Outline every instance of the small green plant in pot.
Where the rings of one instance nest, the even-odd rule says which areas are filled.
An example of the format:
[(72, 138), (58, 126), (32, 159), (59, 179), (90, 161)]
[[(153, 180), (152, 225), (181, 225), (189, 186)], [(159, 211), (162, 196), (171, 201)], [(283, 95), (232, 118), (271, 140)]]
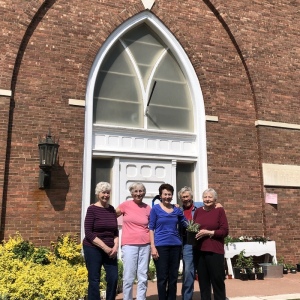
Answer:
[(288, 268), (286, 264), (283, 256), (281, 256), (278, 261), (278, 265), (283, 265), (283, 274), (288, 274)]
[(255, 280), (255, 271), (254, 267), (253, 258), (252, 256), (247, 257), (249, 258), (245, 258), (246, 272), (247, 270), (248, 278), (251, 280)]
[(194, 222), (194, 220), (189, 220), (187, 221), (186, 222), (187, 225), (186, 230), (186, 240), (187, 244), (195, 245), (196, 241), (196, 235), (200, 228), (200, 224)]
[(287, 266), (290, 271), (291, 274), (296, 274), (297, 272), (296, 266), (291, 264), (288, 264)]
[(247, 262), (247, 258), (245, 256), (245, 250), (242, 250), (237, 257), (233, 268), (234, 276), (235, 279), (240, 279), (241, 276), (240, 275), (245, 268), (246, 271)]
[(262, 267), (259, 267), (255, 269), (256, 277), (258, 280), (264, 280), (264, 275)]

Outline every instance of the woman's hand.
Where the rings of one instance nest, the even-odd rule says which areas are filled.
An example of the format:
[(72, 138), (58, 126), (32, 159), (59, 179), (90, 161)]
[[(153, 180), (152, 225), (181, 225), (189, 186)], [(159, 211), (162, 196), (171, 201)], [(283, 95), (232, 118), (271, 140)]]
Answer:
[(211, 231), (206, 229), (202, 229), (196, 234), (196, 238), (197, 240), (203, 237), (207, 236), (212, 237), (214, 235), (214, 231)]
[(112, 247), (110, 253), (108, 253), (109, 257), (114, 259), (115, 258), (117, 257), (118, 251), (118, 247), (114, 246), (113, 249)]
[(159, 257), (158, 251), (157, 250), (155, 246), (154, 246), (152, 247), (151, 248), (151, 255), (154, 260), (157, 260)]

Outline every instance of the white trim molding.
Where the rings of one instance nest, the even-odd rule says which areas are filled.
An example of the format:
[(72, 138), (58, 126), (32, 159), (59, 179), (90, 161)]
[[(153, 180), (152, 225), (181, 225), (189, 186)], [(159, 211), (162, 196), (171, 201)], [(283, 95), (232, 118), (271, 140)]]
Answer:
[(0, 89), (0, 96), (11, 97), (12, 95), (12, 91), (10, 90)]
[(217, 122), (218, 122), (218, 116), (213, 116), (207, 115), (205, 116), (206, 120), (206, 121)]
[(85, 100), (71, 99), (69, 99), (69, 105), (76, 106), (80, 106), (85, 107)]
[(300, 125), (296, 124), (288, 123), (277, 122), (267, 121), (258, 120), (254, 122), (256, 127), (259, 126), (273, 127), (282, 128), (291, 129), (300, 130)]

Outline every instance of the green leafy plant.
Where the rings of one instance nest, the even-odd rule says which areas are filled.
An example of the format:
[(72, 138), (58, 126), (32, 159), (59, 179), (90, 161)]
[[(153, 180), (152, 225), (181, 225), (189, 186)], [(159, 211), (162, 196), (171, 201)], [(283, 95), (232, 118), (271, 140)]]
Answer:
[(155, 266), (154, 261), (152, 258), (149, 263), (148, 274), (148, 279), (153, 281), (156, 277), (156, 270)]
[(194, 222), (194, 220), (189, 220), (187, 221), (186, 222), (187, 226), (186, 229), (187, 231), (192, 232), (198, 232), (200, 227), (200, 224)]
[(33, 244), (28, 241), (21, 241), (21, 242), (17, 244), (13, 247), (12, 252), (14, 253), (14, 257), (20, 259), (30, 259), (32, 255), (34, 252), (34, 248)]
[(245, 258), (245, 267), (250, 270), (253, 270), (254, 266), (253, 260), (253, 256), (249, 256), (248, 258)]
[(242, 250), (239, 254), (235, 262), (235, 267), (238, 268), (242, 269), (246, 269), (247, 265), (247, 258), (245, 256), (245, 250)]
[(239, 242), (258, 242), (265, 243), (271, 240), (267, 237), (261, 236), (247, 236), (233, 237), (229, 235), (226, 238), (225, 236), (224, 242), (227, 246), (230, 244), (236, 243)]
[(32, 256), (32, 261), (35, 263), (43, 265), (47, 265), (50, 264), (50, 259), (49, 261), (48, 255), (50, 254), (50, 250), (48, 248), (44, 247), (38, 247), (40, 248), (36, 248)]

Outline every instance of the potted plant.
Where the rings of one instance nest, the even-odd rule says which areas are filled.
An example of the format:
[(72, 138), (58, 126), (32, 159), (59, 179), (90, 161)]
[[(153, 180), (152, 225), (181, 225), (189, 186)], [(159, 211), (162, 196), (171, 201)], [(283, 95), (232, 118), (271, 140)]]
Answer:
[(291, 274), (296, 274), (297, 272), (296, 266), (291, 264), (290, 264), (286, 266), (289, 268), (287, 269), (289, 269)]
[(300, 262), (296, 264), (297, 270), (297, 272), (300, 272)]
[(240, 275), (242, 271), (242, 269), (245, 269), (246, 267), (246, 262), (247, 260), (245, 256), (245, 250), (242, 250), (237, 257), (233, 268), (234, 276), (235, 279), (240, 279), (241, 276)]
[(185, 222), (187, 223), (186, 231), (186, 240), (187, 244), (194, 245), (195, 245), (196, 241), (196, 234), (198, 233), (200, 226), (200, 224), (194, 222), (194, 220), (189, 220)]
[(246, 281), (248, 280), (248, 276), (247, 272), (245, 268), (243, 268), (242, 270), (241, 268), (240, 276), (240, 280), (245, 281)]
[(281, 256), (278, 261), (278, 265), (282, 265), (283, 267), (283, 274), (288, 274), (288, 269), (286, 264), (285, 263), (284, 257), (282, 256)]
[(283, 274), (288, 274), (288, 268), (286, 264), (283, 264)]
[(264, 275), (262, 267), (259, 267), (255, 269), (256, 277), (258, 280), (264, 280)]
[(254, 267), (253, 258), (252, 256), (247, 257), (249, 258), (245, 258), (245, 263), (246, 271), (248, 275), (248, 278), (251, 280), (255, 280), (255, 271)]
[(256, 278), (255, 273), (255, 269), (253, 268), (248, 268), (247, 271), (248, 275), (248, 279), (251, 280), (255, 280), (255, 276)]

